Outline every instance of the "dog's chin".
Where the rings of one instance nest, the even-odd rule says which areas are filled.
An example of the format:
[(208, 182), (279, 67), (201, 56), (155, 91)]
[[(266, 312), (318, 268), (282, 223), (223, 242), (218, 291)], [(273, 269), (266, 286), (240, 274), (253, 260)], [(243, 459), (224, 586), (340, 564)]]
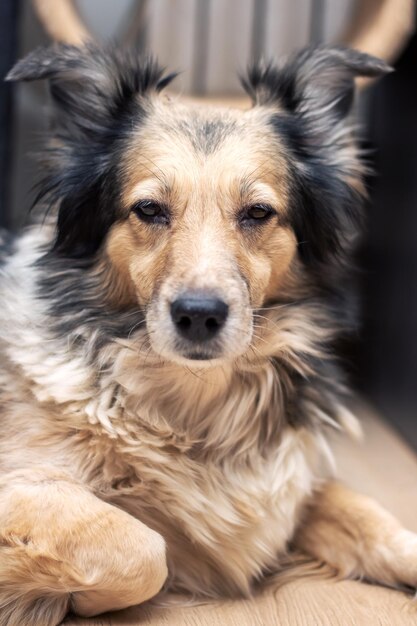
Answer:
[(162, 355), (167, 361), (193, 369), (194, 368), (208, 368), (216, 366), (231, 360), (225, 355), (221, 351), (188, 350), (177, 351)]
[(203, 352), (201, 353), (195, 352), (191, 352), (184, 355), (184, 356), (187, 360), (196, 361), (203, 361), (212, 360), (212, 358), (218, 358), (218, 355), (214, 355), (214, 357), (208, 353)]
[(241, 355), (241, 352), (237, 353), (230, 353), (226, 349), (221, 347), (211, 348), (203, 346), (174, 346), (167, 349), (167, 346), (158, 350), (158, 346), (153, 346), (154, 351), (164, 362), (168, 362), (186, 367), (190, 369), (195, 369), (208, 368), (226, 364), (232, 362)]

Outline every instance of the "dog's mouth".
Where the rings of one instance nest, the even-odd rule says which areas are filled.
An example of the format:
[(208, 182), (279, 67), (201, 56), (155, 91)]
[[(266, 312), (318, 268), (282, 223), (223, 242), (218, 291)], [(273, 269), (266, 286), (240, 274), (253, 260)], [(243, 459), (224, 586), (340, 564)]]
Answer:
[(211, 360), (217, 357), (214, 357), (208, 353), (206, 352), (196, 353), (198, 352), (192, 352), (184, 355), (188, 360), (197, 361), (202, 361)]
[(224, 346), (222, 346), (221, 341), (216, 341), (214, 345), (206, 345), (204, 344), (191, 346), (182, 344), (182, 342), (175, 342), (175, 347), (174, 349), (177, 360), (185, 361), (198, 362), (203, 365), (205, 362), (211, 362), (226, 358), (227, 354)]

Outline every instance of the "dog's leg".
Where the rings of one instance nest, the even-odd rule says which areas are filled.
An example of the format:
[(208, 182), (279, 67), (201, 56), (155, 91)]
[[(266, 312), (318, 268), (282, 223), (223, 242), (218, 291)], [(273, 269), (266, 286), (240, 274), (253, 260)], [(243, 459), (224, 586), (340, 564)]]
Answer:
[(98, 499), (86, 487), (55, 471), (28, 470), (5, 475), (0, 481), (0, 626), (39, 626), (54, 626), (60, 622), (68, 610), (87, 616), (140, 603), (156, 594), (164, 583), (167, 573), (164, 541), (161, 536), (128, 514)]
[(319, 560), (328, 563), (346, 578), (363, 578), (386, 585), (417, 587), (417, 535), (403, 528), (397, 520), (374, 500), (354, 492), (338, 483), (329, 482), (316, 494), (306, 511), (306, 515), (295, 536), (295, 546)]

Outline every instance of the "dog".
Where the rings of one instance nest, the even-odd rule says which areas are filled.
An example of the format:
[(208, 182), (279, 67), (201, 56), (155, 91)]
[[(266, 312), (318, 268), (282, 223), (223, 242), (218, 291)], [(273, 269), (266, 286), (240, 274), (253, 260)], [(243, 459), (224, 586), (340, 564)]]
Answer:
[(365, 166), (356, 143), (350, 118), (356, 76), (376, 77), (390, 70), (382, 61), (354, 50), (321, 46), (304, 49), (280, 64), (253, 65), (242, 82), (254, 105), (246, 110), (187, 103), (163, 91), (175, 76), (164, 72), (154, 61), (114, 47), (91, 44), (78, 48), (63, 44), (33, 51), (7, 75), (11, 81), (48, 79), (53, 108), (50, 138), (41, 155), (42, 176), (37, 201), (46, 214), (19, 236), (1, 235), (1, 342), (0, 625), (57, 625), (69, 610), (86, 617), (140, 603), (167, 589), (205, 598), (246, 595), (268, 574), (283, 571), (289, 546), (330, 565), (341, 575), (399, 587), (417, 585), (417, 538), (373, 501), (331, 480), (328, 435), (332, 428), (355, 432), (358, 423), (347, 407), (349, 394), (334, 351), (334, 341), (356, 324), (351, 301), (351, 258), (363, 214)]

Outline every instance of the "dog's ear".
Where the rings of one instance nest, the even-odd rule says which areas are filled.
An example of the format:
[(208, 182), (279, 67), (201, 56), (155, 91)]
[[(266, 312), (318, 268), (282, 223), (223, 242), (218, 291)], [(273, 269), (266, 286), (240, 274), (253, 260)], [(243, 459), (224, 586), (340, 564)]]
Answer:
[(348, 114), (352, 104), (354, 93), (354, 77), (376, 77), (388, 72), (392, 69), (383, 61), (367, 54), (349, 48), (319, 46), (314, 48), (304, 48), (280, 66), (257, 64), (250, 68), (247, 77), (242, 80), (243, 85), (255, 104), (277, 106), (303, 119), (308, 125), (310, 131), (321, 135), (329, 131)]
[(17, 63), (5, 79), (12, 81), (48, 80), (53, 103), (52, 140), (43, 155), (45, 176), (41, 183), (37, 200), (45, 200), (50, 204), (59, 205), (57, 235), (55, 249), (69, 256), (91, 256), (99, 247), (107, 231), (117, 216), (117, 176), (115, 172), (121, 159), (120, 139), (146, 116), (148, 96), (161, 90), (174, 78), (174, 74), (168, 75), (150, 58), (144, 58), (133, 51), (123, 51), (112, 46), (102, 47), (90, 43), (81, 47), (59, 44), (44, 48), (39, 48)]
[(176, 74), (164, 75), (164, 70), (150, 57), (144, 58), (134, 51), (121, 50), (113, 46), (101, 47), (90, 42), (81, 47), (63, 44), (55, 44), (51, 46), (38, 48), (17, 63), (6, 77), (6, 81), (31, 81), (41, 79), (48, 80), (53, 101), (57, 109), (56, 121), (58, 125), (66, 124), (90, 135), (95, 130), (102, 130), (96, 126), (102, 122), (107, 125), (108, 116), (119, 113), (121, 108), (128, 105), (129, 99), (133, 97), (160, 91), (174, 78)]
[(55, 44), (45, 47), (39, 47), (32, 51), (25, 58), (19, 60), (6, 76), (6, 81), (29, 81), (41, 79), (55, 79), (60, 76), (69, 78), (71, 74), (73, 78), (83, 74), (83, 69), (85, 69), (90, 65), (96, 64), (96, 60), (87, 61), (84, 47), (80, 47), (64, 44)]

